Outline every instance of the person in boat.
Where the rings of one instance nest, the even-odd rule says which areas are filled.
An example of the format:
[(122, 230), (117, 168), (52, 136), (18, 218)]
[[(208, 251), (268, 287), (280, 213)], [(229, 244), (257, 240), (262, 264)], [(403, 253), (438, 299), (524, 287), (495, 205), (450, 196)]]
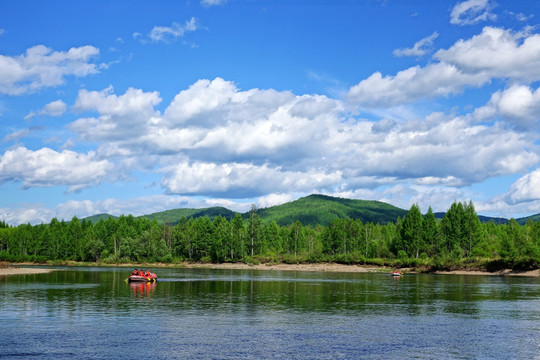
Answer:
[(131, 274), (132, 275), (137, 275), (138, 274), (138, 270), (136, 269), (135, 268)]
[(147, 269), (145, 273), (145, 276), (150, 276), (151, 274), (149, 270)]

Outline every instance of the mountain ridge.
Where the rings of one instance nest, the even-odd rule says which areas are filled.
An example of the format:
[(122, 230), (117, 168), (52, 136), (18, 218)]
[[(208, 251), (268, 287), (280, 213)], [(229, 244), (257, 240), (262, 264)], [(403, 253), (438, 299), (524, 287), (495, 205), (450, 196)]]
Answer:
[[(359, 219), (363, 221), (383, 224), (394, 222), (400, 217), (405, 217), (409, 211), (384, 202), (373, 200), (366, 200), (343, 198), (319, 194), (313, 194), (279, 205), (257, 209), (257, 213), (264, 224), (274, 221), (281, 226), (286, 226), (298, 221), (304, 225), (318, 225), (328, 226), (334, 219), (341, 218)], [(211, 220), (220, 215), (230, 221), (238, 213), (224, 207), (209, 207), (200, 209), (184, 208), (173, 209), (139, 216), (163, 223), (174, 225), (183, 217), (194, 218), (208, 216)], [(482, 222), (494, 222), (498, 224), (506, 224), (510, 219), (477, 215)], [(108, 217), (118, 218), (108, 214), (97, 214), (83, 219), (93, 222), (97, 222)], [(523, 226), (529, 219), (536, 221), (540, 219), (540, 214), (536, 214), (515, 220)], [(434, 215), (439, 219), (444, 216), (445, 212), (438, 212)], [(249, 212), (240, 213), (243, 219), (249, 218)]]

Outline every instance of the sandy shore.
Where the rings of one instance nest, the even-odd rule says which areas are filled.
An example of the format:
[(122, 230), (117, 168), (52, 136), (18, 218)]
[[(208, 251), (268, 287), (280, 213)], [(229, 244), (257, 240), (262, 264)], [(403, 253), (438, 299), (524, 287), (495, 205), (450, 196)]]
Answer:
[(5, 268), (0, 268), (0, 276), (15, 275), (40, 274), (45, 273), (47, 273), (54, 271), (51, 269), (33, 268), (13, 267), (7, 267)]
[(508, 269), (504, 269), (499, 271), (494, 272), (476, 271), (463, 270), (449, 271), (438, 271), (433, 273), (438, 274), (443, 274), (464, 275), (478, 275), (501, 276), (511, 276), (534, 277), (540, 277), (540, 269), (533, 270), (529, 271), (517, 271)]
[[(333, 263), (311, 264), (267, 264), (249, 265), (242, 263), (232, 263), (212, 264), (192, 263), (187, 262), (179, 264), (127, 264), (105, 265), (106, 266), (118, 266), (132, 268), (168, 268), (172, 267), (210, 269), (241, 270), (263, 270), (286, 271), (336, 272), (351, 273), (387, 273), (391, 271), (391, 268), (383, 267), (364, 265), (345, 265)], [(471, 275), (494, 276), (509, 276), (540, 277), (540, 269), (529, 271), (517, 271), (506, 269), (493, 272), (473, 270), (437, 271), (432, 274), (449, 275)], [(0, 276), (28, 274), (36, 274), (47, 273), (53, 271), (52, 269), (35, 268), (25, 267), (0, 267)], [(404, 268), (399, 270), (405, 274), (410, 273), (418, 273), (413, 269)], [(90, 266), (104, 266), (104, 264), (86, 264)], [(79, 266), (81, 264), (75, 263), (67, 265)]]
[[(374, 273), (386, 273), (392, 270), (389, 268), (373, 266), (345, 265), (332, 263), (324, 264), (268, 264), (250, 265), (239, 263), (208, 264), (186, 263), (182, 264), (187, 268), (231, 269), (248, 270), (268, 270), (291, 271), (337, 272)], [(496, 276), (513, 276), (536, 277), (540, 277), (540, 269), (522, 272), (507, 269), (493, 272), (470, 270), (442, 271), (434, 272), (434, 274), (449, 275), (473, 275)], [(413, 269), (405, 268), (399, 270), (404, 273), (419, 273)]]
[(290, 271), (303, 271), (326, 272), (359, 272), (363, 273), (370, 272), (388, 272), (389, 270), (385, 268), (370, 266), (346, 265), (330, 263), (326, 264), (269, 264), (249, 265), (241, 263), (204, 264), (190, 263), (185, 263), (185, 268), (198, 268), (221, 269), (248, 270), (267, 270)]

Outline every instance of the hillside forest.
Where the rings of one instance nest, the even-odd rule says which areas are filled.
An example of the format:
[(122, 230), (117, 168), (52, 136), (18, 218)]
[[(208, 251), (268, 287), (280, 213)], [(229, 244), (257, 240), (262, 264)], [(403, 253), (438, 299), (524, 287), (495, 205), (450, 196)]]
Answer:
[(119, 263), (179, 263), (185, 261), (216, 263), (229, 262), (264, 263), (307, 263), (334, 262), (346, 264), (367, 264), (403, 267), (423, 267), (427, 269), (448, 269), (471, 266), (480, 266), (488, 270), (505, 267), (523, 270), (537, 268), (540, 261), (540, 222), (529, 221), (522, 226), (512, 219), (507, 223), (481, 222), (472, 203), (454, 202), (441, 219), (436, 219), (431, 207), (424, 216), (418, 205), (413, 205), (405, 215), (395, 221), (383, 224), (348, 218), (336, 218), (328, 225), (304, 225), (299, 221), (286, 225), (278, 225), (275, 221), (262, 222), (254, 205), (245, 220), (239, 213), (228, 219), (221, 216), (190, 218), (182, 217), (174, 224), (161, 224), (149, 218), (128, 216), (112, 217), (94, 222), (74, 217), (68, 222), (53, 219), (49, 224), (11, 226), (0, 221), (0, 261), (21, 262), (25, 261), (60, 263), (64, 261), (95, 262), (108, 264)]

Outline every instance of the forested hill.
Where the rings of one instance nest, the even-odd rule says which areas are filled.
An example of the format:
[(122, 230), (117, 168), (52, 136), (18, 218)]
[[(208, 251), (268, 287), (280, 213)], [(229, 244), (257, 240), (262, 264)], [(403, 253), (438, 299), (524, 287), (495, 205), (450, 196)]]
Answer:
[(158, 223), (175, 224), (183, 217), (188, 218), (195, 218), (208, 216), (212, 220), (220, 215), (228, 220), (230, 220), (234, 217), (235, 213), (234, 211), (227, 209), (223, 207), (209, 207), (211, 208), (195, 209), (189, 209), (185, 208), (170, 210), (165, 211), (142, 216), (151, 220), (157, 219)]
[[(360, 219), (364, 223), (368, 222), (384, 224), (396, 221), (398, 217), (404, 217), (408, 211), (401, 209), (383, 202), (340, 198), (322, 195), (311, 195), (285, 204), (257, 210), (259, 217), (263, 223), (270, 223), (274, 221), (281, 226), (288, 226), (298, 221), (305, 226), (314, 226), (318, 224), (327, 226), (336, 218)], [(236, 213), (223, 207), (212, 207), (200, 209), (174, 209), (141, 216), (142, 218), (155, 219), (161, 224), (176, 224), (182, 217), (189, 218), (195, 218), (207, 216), (212, 220), (219, 215), (230, 221)], [(107, 214), (100, 214), (85, 219), (96, 223), (102, 218), (108, 218)], [(242, 214), (243, 219), (249, 218), (249, 212)]]
[[(311, 195), (285, 204), (256, 210), (262, 223), (270, 223), (274, 221), (281, 226), (288, 226), (298, 221), (305, 226), (314, 226), (318, 224), (328, 226), (335, 218), (342, 218), (359, 219), (365, 223), (369, 222), (383, 224), (396, 221), (399, 217), (403, 218), (408, 211), (383, 202), (341, 198), (323, 195)], [(183, 217), (188, 218), (195, 218), (207, 216), (212, 220), (218, 216), (231, 220), (236, 215), (234, 211), (221, 207), (211, 207), (200, 209), (176, 209), (140, 216), (141, 218), (155, 219), (161, 224), (175, 224)], [(480, 222), (493, 222), (499, 224), (507, 224), (509, 219), (488, 217), (479, 215)], [(116, 217), (106, 214), (100, 214), (85, 218), (95, 223), (108, 217)], [(539, 220), (540, 214), (524, 218), (517, 219), (518, 224), (524, 225), (528, 219), (535, 221)], [(435, 213), (436, 219), (442, 219), (445, 213)], [(245, 219), (249, 218), (249, 212), (240, 215)]]
[(398, 217), (404, 217), (408, 211), (396, 207), (383, 202), (340, 198), (322, 195), (311, 195), (291, 202), (280, 205), (258, 210), (259, 216), (263, 222), (269, 222), (274, 221), (281, 226), (286, 226), (294, 223), (298, 221), (304, 226), (309, 225), (314, 226), (318, 224), (328, 226), (335, 218), (342, 218), (359, 219), (365, 223), (370, 222), (383, 224), (396, 221)]

